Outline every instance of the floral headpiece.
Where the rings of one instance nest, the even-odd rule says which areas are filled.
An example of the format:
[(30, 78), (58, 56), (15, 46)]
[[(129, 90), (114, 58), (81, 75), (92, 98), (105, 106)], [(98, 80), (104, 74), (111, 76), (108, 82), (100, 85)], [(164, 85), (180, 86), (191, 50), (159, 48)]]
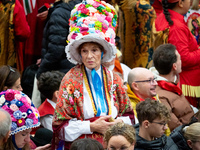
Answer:
[(83, 63), (80, 55), (77, 50), (80, 45), (85, 42), (96, 42), (103, 46), (106, 52), (102, 60), (102, 62), (108, 62), (115, 58), (115, 55), (117, 51), (115, 45), (115, 30), (117, 26), (117, 15), (113, 6), (103, 1), (97, 0), (83, 0), (83, 2), (79, 4), (77, 4), (73, 10), (71, 12), (71, 17), (69, 20), (70, 29), (70, 33), (68, 36), (68, 44), (66, 47), (65, 52), (66, 50), (68, 60), (75, 64), (79, 63), (79, 64)]
[(21, 131), (31, 128), (40, 126), (40, 121), (39, 123), (40, 118), (38, 110), (35, 107), (29, 97), (25, 94), (19, 91), (9, 89), (6, 91), (4, 91), (0, 93), (0, 107), (5, 110), (10, 114), (12, 120), (11, 131), (11, 135), (13, 135)]

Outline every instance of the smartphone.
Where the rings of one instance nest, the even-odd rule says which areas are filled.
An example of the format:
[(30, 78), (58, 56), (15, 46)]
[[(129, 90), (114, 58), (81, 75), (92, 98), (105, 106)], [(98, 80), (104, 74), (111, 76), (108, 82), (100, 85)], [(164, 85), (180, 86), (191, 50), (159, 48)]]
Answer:
[(42, 6), (38, 9), (38, 13), (41, 13), (49, 9), (44, 5)]

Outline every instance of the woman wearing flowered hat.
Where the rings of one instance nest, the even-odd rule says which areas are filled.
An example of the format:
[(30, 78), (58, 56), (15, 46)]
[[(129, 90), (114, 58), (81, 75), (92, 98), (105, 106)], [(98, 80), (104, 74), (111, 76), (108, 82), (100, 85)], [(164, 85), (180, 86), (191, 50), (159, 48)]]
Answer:
[(71, 13), (70, 24), (70, 33), (68, 37), (69, 44), (66, 47), (67, 58), (73, 63), (77, 65), (68, 72), (63, 79), (61, 84), (53, 120), (54, 138), (52, 145), (53, 145), (53, 149), (60, 147), (65, 146), (65, 149), (69, 149), (71, 142), (78, 138), (92, 138), (97, 140), (102, 143), (104, 139), (102, 135), (108, 127), (113, 125), (118, 122), (124, 122), (130, 124), (134, 122), (134, 115), (126, 92), (123, 88), (123, 83), (120, 77), (105, 68), (102, 63), (111, 61), (116, 56), (116, 49), (114, 45), (115, 41), (115, 32), (117, 16), (113, 7), (105, 2), (97, 0), (86, 0), (79, 4), (77, 4)]
[[(30, 140), (30, 133), (33, 127), (34, 128), (40, 126), (40, 121), (39, 123), (40, 117), (38, 111), (33, 104), (28, 96), (21, 92), (15, 90), (9, 89), (6, 91), (4, 91), (0, 93), (0, 107), (5, 110), (10, 114), (12, 120), (10, 137), (9, 138), (5, 144), (4, 142), (3, 149), (6, 150), (29, 150), (31, 149), (29, 144)], [(46, 146), (36, 148), (35, 150), (47, 150), (50, 145), (46, 145)]]

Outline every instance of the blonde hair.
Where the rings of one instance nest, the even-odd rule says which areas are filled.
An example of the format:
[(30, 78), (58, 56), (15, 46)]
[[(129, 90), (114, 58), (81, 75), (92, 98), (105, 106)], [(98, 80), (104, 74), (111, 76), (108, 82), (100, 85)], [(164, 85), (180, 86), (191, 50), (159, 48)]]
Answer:
[(136, 136), (134, 127), (131, 125), (125, 124), (121, 122), (118, 123), (112, 126), (105, 132), (104, 137), (104, 143), (105, 141), (108, 145), (108, 143), (112, 136), (115, 136), (120, 135), (125, 137), (130, 144), (132, 144), (136, 142)]
[(198, 122), (196, 123), (194, 123), (187, 127), (186, 128), (184, 132), (184, 136), (186, 139), (187, 140), (191, 140), (192, 142), (196, 142), (200, 140), (200, 123)]

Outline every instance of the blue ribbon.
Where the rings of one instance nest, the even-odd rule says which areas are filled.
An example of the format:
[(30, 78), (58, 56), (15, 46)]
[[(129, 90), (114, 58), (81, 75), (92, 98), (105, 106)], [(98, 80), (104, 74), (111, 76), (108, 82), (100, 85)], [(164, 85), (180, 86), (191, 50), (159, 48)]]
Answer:
[[(97, 107), (97, 112), (96, 116), (100, 116), (101, 112), (106, 113), (106, 108), (105, 101), (103, 97), (102, 87), (102, 83), (100, 78), (95, 69), (92, 69), (91, 73), (92, 77), (92, 81), (96, 96), (96, 100), (94, 101), (97, 103), (96, 107), (97, 105), (96, 109)], [(100, 107), (98, 106), (101, 106), (101, 110)], [(100, 105), (99, 104), (100, 101)]]
[(58, 146), (57, 150), (62, 150), (64, 146), (65, 142), (64, 140), (60, 140)]
[(22, 150), (22, 148), (18, 148), (15, 141), (15, 135), (12, 135), (12, 141), (14, 145), (14, 147), (18, 150)]

